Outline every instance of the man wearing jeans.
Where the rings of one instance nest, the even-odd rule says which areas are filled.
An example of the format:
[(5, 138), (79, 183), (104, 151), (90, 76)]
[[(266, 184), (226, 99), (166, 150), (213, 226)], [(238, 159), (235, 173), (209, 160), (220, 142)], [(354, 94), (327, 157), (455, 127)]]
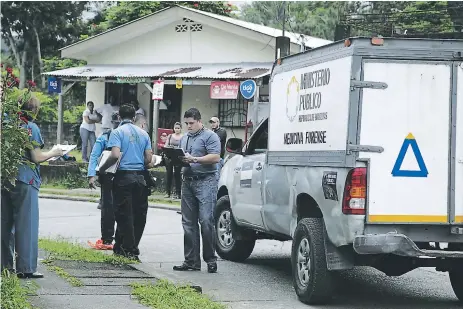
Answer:
[(205, 128), (202, 123), (200, 112), (195, 107), (185, 111), (184, 118), (189, 133), (181, 137), (180, 146), (187, 155), (181, 159), (190, 166), (183, 168), (183, 178), (181, 204), (182, 223), (184, 231), (184, 261), (182, 265), (175, 266), (172, 268), (176, 271), (201, 270), (200, 249), (200, 239), (198, 221), (201, 226), (201, 231), (203, 250), (203, 258), (207, 265), (207, 272), (212, 273), (217, 272), (217, 258), (215, 254), (215, 232), (213, 212), (216, 203), (217, 195), (218, 180), (216, 176), (217, 170), (217, 164), (220, 159), (220, 140), (217, 134)]
[(119, 112), (121, 122), (120, 126), (111, 133), (108, 144), (111, 149), (111, 154), (108, 159), (100, 168), (100, 173), (104, 172), (120, 158), (120, 163), (113, 180), (113, 196), (115, 215), (117, 226), (113, 250), (114, 254), (137, 260), (140, 253), (137, 247), (141, 239), (144, 230), (146, 219), (146, 206), (143, 202), (146, 197), (146, 182), (144, 176), (144, 172), (152, 160), (152, 152), (151, 141), (147, 132), (133, 124), (135, 116), (135, 108), (131, 105), (121, 105)]

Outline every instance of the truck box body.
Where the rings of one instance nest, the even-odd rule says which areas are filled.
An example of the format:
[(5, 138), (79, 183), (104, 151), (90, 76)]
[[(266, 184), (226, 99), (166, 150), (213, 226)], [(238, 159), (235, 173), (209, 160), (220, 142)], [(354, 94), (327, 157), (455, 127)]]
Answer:
[(456, 226), (463, 224), (463, 66), (462, 62), (463, 42), (454, 40), (389, 39), (375, 41), (359, 38), (326, 46), (314, 51), (284, 58), (281, 63), (274, 66), (270, 84), (270, 94), (269, 143), (267, 161), (268, 165), (328, 167), (352, 169), (361, 163), (367, 165), (367, 191), (365, 220), (368, 225), (406, 225), (410, 224)]

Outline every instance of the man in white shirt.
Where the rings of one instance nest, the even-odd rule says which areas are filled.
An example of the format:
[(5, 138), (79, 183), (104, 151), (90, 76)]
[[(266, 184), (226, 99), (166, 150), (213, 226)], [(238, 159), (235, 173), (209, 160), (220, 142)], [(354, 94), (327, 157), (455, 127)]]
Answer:
[(101, 127), (102, 133), (112, 129), (112, 125), (111, 121), (113, 113), (118, 112), (119, 112), (119, 106), (115, 101), (110, 99), (110, 103), (104, 104), (104, 106), (96, 110), (97, 113), (101, 115)]

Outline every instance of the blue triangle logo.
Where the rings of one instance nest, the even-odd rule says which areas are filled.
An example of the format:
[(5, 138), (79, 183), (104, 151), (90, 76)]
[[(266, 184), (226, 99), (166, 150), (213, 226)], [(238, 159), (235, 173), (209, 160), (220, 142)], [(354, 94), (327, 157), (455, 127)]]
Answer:
[[(405, 139), (398, 156), (392, 171), (391, 173), (393, 177), (427, 177), (428, 171), (415, 138), (410, 132)], [(401, 170), (401, 167), (409, 146), (411, 146), (416, 159), (420, 170), (416, 171), (408, 170)]]

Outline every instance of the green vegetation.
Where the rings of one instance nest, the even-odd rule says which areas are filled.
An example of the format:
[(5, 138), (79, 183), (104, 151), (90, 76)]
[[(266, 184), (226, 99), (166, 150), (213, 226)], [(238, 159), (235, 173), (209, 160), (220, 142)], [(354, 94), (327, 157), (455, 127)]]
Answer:
[(39, 241), (39, 247), (49, 253), (49, 255), (45, 262), (50, 264), (54, 260), (63, 260), (78, 261), (98, 263), (121, 264), (127, 264), (136, 263), (132, 260), (111, 254), (107, 254), (103, 252), (82, 247), (79, 243), (72, 243), (63, 239), (47, 239), (41, 238)]
[(73, 286), (78, 287), (83, 286), (83, 285), (82, 281), (74, 277), (68, 273), (62, 268), (57, 266), (49, 265), (48, 264), (48, 269), (55, 272), (58, 275), (63, 278), (67, 281)]
[(33, 307), (28, 303), (27, 296), (29, 292), (28, 288), (21, 285), (19, 280), (16, 275), (9, 272), (6, 270), (2, 272), (0, 284), (1, 296), (1, 308), (6, 309), (28, 309)]
[(177, 286), (164, 280), (160, 280), (155, 284), (138, 283), (132, 284), (132, 294), (136, 296), (139, 302), (143, 305), (156, 309), (226, 309), (225, 305), (214, 302), (205, 296), (197, 293), (195, 290), (187, 286)]

